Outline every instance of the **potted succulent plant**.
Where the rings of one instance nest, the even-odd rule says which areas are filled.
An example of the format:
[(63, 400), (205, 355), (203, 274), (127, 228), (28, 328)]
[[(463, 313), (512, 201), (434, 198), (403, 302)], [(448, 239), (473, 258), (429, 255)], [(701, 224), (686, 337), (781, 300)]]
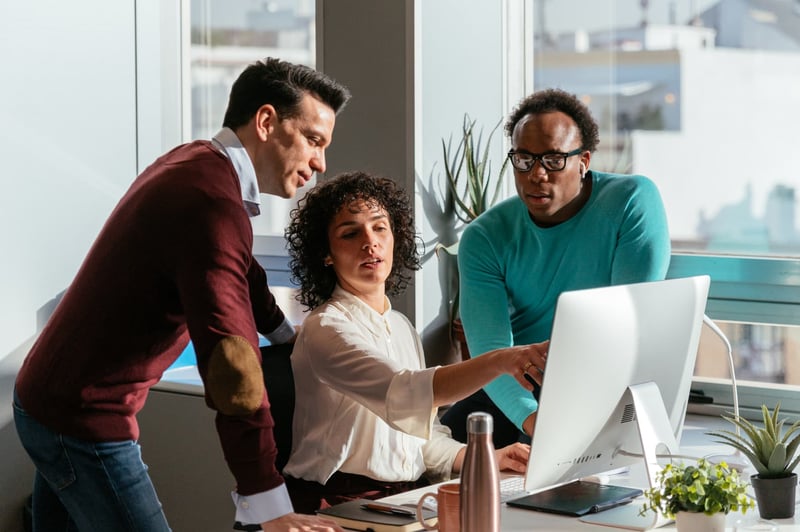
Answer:
[[(476, 121), (464, 114), (460, 138), (454, 146), (452, 137), (446, 142), (442, 138), (442, 152), (446, 185), (445, 190), (444, 205), (450, 209), (456, 221), (462, 228), (491, 207), (498, 201), (509, 159), (504, 158), (497, 174), (492, 173), (491, 147), (493, 137), (502, 121), (497, 123), (484, 140), (482, 131), (477, 128)], [(467, 360), (469, 356), (458, 315), (459, 293), (457, 265), (453, 273), (455, 281), (451, 287), (450, 310), (451, 336), (459, 344), (462, 358)], [(445, 252), (451, 257), (453, 266), (458, 252), (458, 241), (447, 245), (440, 242), (435, 247), (436, 253)]]
[(722, 415), (740, 430), (736, 432), (725, 430), (711, 432), (708, 434), (720, 438), (718, 442), (730, 445), (742, 452), (749, 460), (757, 472), (750, 477), (756, 496), (760, 516), (765, 519), (794, 517), (795, 509), (795, 495), (797, 483), (797, 475), (794, 471), (800, 461), (799, 449), (800, 445), (800, 421), (795, 421), (784, 433), (783, 428), (787, 420), (779, 418), (780, 402), (771, 413), (766, 406), (762, 405), (762, 428), (745, 419)]
[(669, 518), (675, 518), (678, 532), (722, 532), (725, 528), (725, 517), (729, 512), (740, 510), (744, 513), (755, 504), (746, 494), (746, 484), (738, 475), (737, 471), (728, 467), (724, 462), (713, 464), (704, 459), (699, 459), (696, 463), (688, 465), (667, 463), (656, 475), (656, 485), (646, 490), (644, 494), (646, 501), (640, 513), (643, 515), (649, 511), (659, 513)]

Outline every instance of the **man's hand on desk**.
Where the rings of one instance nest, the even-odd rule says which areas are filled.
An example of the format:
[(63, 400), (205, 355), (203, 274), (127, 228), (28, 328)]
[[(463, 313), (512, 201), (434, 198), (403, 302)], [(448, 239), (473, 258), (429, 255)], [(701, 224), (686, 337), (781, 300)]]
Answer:
[(291, 513), (282, 516), (278, 518), (261, 524), (262, 530), (265, 532), (343, 532), (344, 530), (332, 521), (315, 516)]
[(497, 464), (500, 471), (512, 471), (520, 473), (524, 473), (526, 469), (530, 452), (530, 446), (522, 443), (515, 443), (495, 451)]

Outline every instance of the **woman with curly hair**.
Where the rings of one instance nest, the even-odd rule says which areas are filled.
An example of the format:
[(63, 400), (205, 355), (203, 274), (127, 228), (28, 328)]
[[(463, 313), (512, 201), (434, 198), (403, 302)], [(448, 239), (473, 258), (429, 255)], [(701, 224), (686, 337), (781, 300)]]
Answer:
[[(358, 172), (340, 175), (312, 189), (293, 212), (287, 234), (293, 279), (300, 284), (299, 301), (311, 310), (298, 335), (292, 356), (296, 393), (292, 452), (284, 471), (295, 510), (307, 513), (354, 498), (378, 498), (449, 478), (460, 471), (466, 446), (450, 438), (450, 431), (438, 421), (437, 408), (469, 395), (502, 373), (511, 374), (527, 390), (533, 389), (526, 375), (529, 369), (544, 369), (546, 344), (510, 347), (458, 364), (427, 368), (419, 335), (406, 317), (391, 308), (387, 294), (396, 294), (406, 286), (411, 271), (420, 268), (411, 208), (407, 196), (393, 181)], [(499, 468), (524, 472), (529, 452), (528, 445), (516, 443), (496, 451)], [(541, 373), (530, 371), (539, 381)]]

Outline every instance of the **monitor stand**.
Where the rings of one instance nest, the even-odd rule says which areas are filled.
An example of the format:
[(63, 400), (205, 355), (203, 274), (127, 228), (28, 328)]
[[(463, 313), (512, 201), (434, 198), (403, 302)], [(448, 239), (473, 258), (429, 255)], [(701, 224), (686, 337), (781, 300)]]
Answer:
[[(679, 447), (672, 430), (668, 415), (658, 386), (653, 381), (629, 386), (621, 400), (630, 402), (634, 408), (649, 487), (656, 486), (656, 475), (660, 468), (657, 459), (657, 450), (665, 447), (670, 454), (677, 454)], [(629, 504), (594, 514), (588, 514), (579, 518), (583, 522), (625, 529), (643, 531), (663, 526), (673, 521), (661, 514), (648, 511), (644, 516), (640, 515), (642, 501), (638, 499)]]

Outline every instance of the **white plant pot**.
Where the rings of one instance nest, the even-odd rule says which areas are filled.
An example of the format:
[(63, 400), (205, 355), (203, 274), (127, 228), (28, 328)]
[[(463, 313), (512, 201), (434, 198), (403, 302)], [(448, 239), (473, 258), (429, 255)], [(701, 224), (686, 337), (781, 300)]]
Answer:
[(676, 527), (679, 532), (725, 532), (726, 515), (723, 513), (718, 513), (711, 515), (707, 515), (703, 513), (693, 512), (679, 512), (676, 516)]

